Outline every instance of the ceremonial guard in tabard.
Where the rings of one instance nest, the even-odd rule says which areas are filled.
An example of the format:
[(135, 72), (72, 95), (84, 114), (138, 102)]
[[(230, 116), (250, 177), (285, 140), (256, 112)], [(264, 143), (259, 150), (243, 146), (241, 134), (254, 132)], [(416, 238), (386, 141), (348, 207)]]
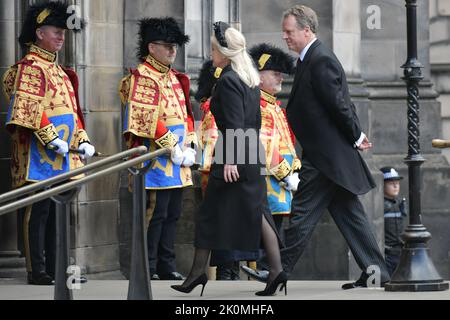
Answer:
[[(57, 2), (49, 2), (30, 7), (25, 20), (19, 40), (21, 46), (29, 52), (24, 58), (8, 70), (3, 79), (3, 88), (10, 102), (6, 125), (12, 137), (12, 151), (11, 170), (13, 189), (31, 183), (41, 181), (83, 166), (82, 158), (88, 158), (94, 155), (95, 149), (91, 144), (84, 128), (84, 121), (77, 94), (78, 84), (76, 72), (58, 65), (57, 55), (64, 43), (66, 29), (76, 30), (83, 23), (67, 13), (67, 5)], [(25, 210), (24, 219), (24, 249), (26, 257), (29, 283), (39, 285), (49, 285), (53, 283), (55, 268), (55, 217), (53, 201), (46, 199)], [(85, 155), (79, 155), (78, 151)]]
[(161, 148), (171, 148), (171, 155), (159, 157), (147, 174), (145, 183), (148, 201), (147, 214), (148, 228), (147, 235), (150, 272), (153, 280), (182, 280), (183, 276), (176, 271), (174, 244), (176, 227), (182, 208), (182, 188), (193, 185), (190, 167), (194, 164), (196, 139), (193, 116), (189, 95), (190, 81), (187, 75), (177, 71), (171, 67), (175, 60), (178, 47), (188, 42), (189, 37), (184, 35), (173, 18), (152, 18), (140, 20), (139, 58), (142, 63), (126, 77), (120, 83), (120, 93), (124, 108), (124, 134), (129, 148), (144, 144), (151, 151)]
[(250, 53), (260, 73), (261, 82), (259, 86), (261, 90), (261, 98), (260, 102), (262, 118), (261, 139), (266, 152), (266, 167), (269, 174), (266, 178), (268, 200), (270, 209), (279, 233), (281, 234), (283, 217), (291, 213), (292, 192), (297, 190), (299, 181), (298, 176), (298, 172), (301, 167), (301, 163), (296, 154), (295, 147), (295, 138), (291, 130), (286, 117), (285, 110), (280, 107), (280, 103), (277, 99), (275, 95), (280, 92), (282, 88), (283, 74), (290, 74), (294, 71), (293, 59), (286, 53), (280, 49), (268, 44), (263, 43), (255, 46), (250, 49)]

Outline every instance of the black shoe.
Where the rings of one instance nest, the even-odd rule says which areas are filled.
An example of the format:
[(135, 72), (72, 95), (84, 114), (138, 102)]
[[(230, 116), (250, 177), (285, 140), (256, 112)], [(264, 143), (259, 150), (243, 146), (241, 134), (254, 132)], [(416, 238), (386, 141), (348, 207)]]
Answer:
[(265, 270), (255, 270), (249, 267), (245, 266), (241, 266), (242, 271), (250, 277), (252, 277), (251, 278), (264, 283), (268, 283), (267, 282), (269, 276), (269, 272)]
[(54, 281), (47, 273), (43, 272), (40, 273), (36, 275), (34, 275), (28, 276), (28, 284), (43, 286), (45, 286), (54, 285)]
[[(72, 280), (72, 284), (77, 284), (75, 283), (84, 284), (88, 282), (88, 279), (84, 276), (80, 276), (80, 278), (78, 279), (73, 278)], [(49, 275), (52, 279), (53, 281), (55, 278), (54, 274), (49, 274)]]
[(155, 274), (151, 274), (151, 280), (161, 280), (158, 274), (154, 273)]
[(261, 296), (270, 296), (275, 295), (276, 291), (280, 285), (280, 291), (282, 291), (284, 287), (285, 295), (287, 295), (287, 282), (288, 278), (287, 274), (283, 271), (281, 271), (277, 277), (270, 283), (267, 284), (265, 289), (263, 291), (259, 291), (255, 293), (256, 295)]
[(232, 270), (229, 268), (228, 268), (221, 266), (217, 266), (216, 271), (216, 280), (219, 281), (231, 281), (232, 279)]
[(240, 265), (239, 261), (237, 261), (233, 263), (231, 270), (231, 280), (235, 281), (239, 281), (240, 279)]
[(170, 287), (177, 291), (185, 293), (190, 293), (193, 289), (199, 285), (202, 285), (202, 290), (200, 296), (204, 295), (203, 294), (204, 289), (207, 283), (208, 279), (206, 275), (207, 274), (202, 274), (189, 285), (188, 286), (178, 285), (173, 285)]
[[(367, 284), (368, 276), (363, 274), (359, 279), (354, 282), (348, 283), (346, 283), (342, 285), (342, 289), (345, 290), (356, 288), (367, 288), (368, 286)], [(382, 282), (380, 285), (380, 287), (385, 287), (385, 284), (388, 282)]]
[(360, 276), (360, 278), (354, 282), (348, 283), (346, 283), (342, 285), (342, 289), (345, 290), (356, 288), (366, 288), (367, 286), (367, 282), (368, 276), (367, 274), (363, 272)]
[(184, 276), (177, 272), (170, 272), (172, 273), (165, 274), (161, 274), (160, 276), (160, 280), (185, 280), (185, 278)]
[(88, 282), (88, 281), (86, 277), (82, 276), (81, 275), (79, 279), (74, 279), (72, 280), (72, 284), (77, 284), (75, 283), (84, 284)]

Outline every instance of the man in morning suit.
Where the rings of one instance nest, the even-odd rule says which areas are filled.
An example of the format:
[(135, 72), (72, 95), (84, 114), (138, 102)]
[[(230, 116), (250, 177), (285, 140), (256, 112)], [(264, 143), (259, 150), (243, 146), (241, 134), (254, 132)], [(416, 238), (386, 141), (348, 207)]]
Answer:
[[(355, 282), (344, 284), (341, 288), (348, 289), (367, 286), (368, 275), (366, 271), (369, 266), (378, 266), (380, 270), (380, 280), (382, 285), (390, 280), (386, 265), (358, 196), (365, 194), (376, 186), (367, 166), (359, 152), (370, 149), (372, 145), (362, 130), (355, 108), (351, 101), (344, 70), (335, 55), (316, 36), (318, 25), (317, 15), (312, 9), (302, 5), (298, 5), (286, 11), (283, 17), (283, 38), (290, 49), (299, 55), (294, 83), (287, 107), (287, 117), (295, 135), (302, 147), (303, 151), (299, 186), (293, 200), (290, 225), (286, 230), (286, 248), (281, 251), (282, 260), (286, 272), (290, 273), (301, 255), (315, 227), (327, 208), (346, 241), (362, 272), (361, 277)], [(246, 269), (247, 273), (261, 281), (265, 280), (264, 274)], [(258, 266), (264, 268), (266, 264), (263, 257)]]

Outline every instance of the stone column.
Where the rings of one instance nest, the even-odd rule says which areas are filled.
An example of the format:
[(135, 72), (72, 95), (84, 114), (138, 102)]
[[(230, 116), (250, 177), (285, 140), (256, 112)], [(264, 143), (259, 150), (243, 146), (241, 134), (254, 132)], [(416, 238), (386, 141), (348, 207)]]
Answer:
[[(360, 15), (361, 5), (360, 0), (333, 0), (333, 50), (339, 59), (346, 73), (353, 102), (357, 107), (357, 113), (362, 125), (362, 129), (373, 143), (373, 138), (370, 118), (371, 104), (369, 100), (369, 93), (361, 76), (361, 22)], [(378, 187), (361, 198), (363, 204), (367, 215), (372, 224), (380, 249), (383, 250), (384, 240), (384, 219), (382, 207), (383, 199), (383, 182), (381, 174), (373, 163), (372, 158), (372, 152), (361, 153), (366, 160), (377, 183)], [(361, 272), (353, 257), (349, 260), (349, 279), (358, 278)]]
[[(2, 79), (4, 73), (9, 67), (15, 63), (19, 55), (19, 51), (16, 39), (17, 39), (19, 30), (20, 18), (19, 12), (20, 2), (13, 0), (0, 1), (0, 79)], [(24, 270), (18, 269), (24, 265), (23, 259), (18, 259), (19, 255), (17, 243), (17, 213), (11, 213), (0, 217), (0, 277), (15, 277), (23, 274)], [(2, 178), (0, 184), (0, 194), (9, 191), (11, 186), (9, 166), (10, 168), (10, 137), (5, 128), (6, 114), (8, 109), (9, 103), (3, 93), (3, 89), (1, 88), (0, 99), (0, 175)]]
[[(72, 52), (76, 69), (80, 78), (80, 102), (84, 112), (87, 130), (91, 141), (104, 158), (117, 153), (122, 149), (120, 105), (117, 88), (123, 73), (123, 42), (124, 0), (98, 0), (94, 1), (82, 0), (76, 2), (81, 8), (83, 17), (88, 23), (85, 30), (75, 36)], [(75, 263), (88, 273), (102, 276), (106, 273), (109, 278), (119, 276), (119, 238), (118, 234), (119, 218), (119, 174), (113, 174), (84, 186), (75, 202), (71, 224), (72, 232), (72, 255), (75, 259)], [(98, 160), (94, 158), (90, 162)]]
[[(435, 86), (436, 91), (441, 95), (436, 99), (441, 103), (442, 133), (440, 137), (446, 139), (450, 139), (450, 54), (450, 2), (443, 0), (430, 0), (430, 52), (431, 74), (431, 78)], [(449, 251), (447, 260), (448, 264), (448, 273), (442, 275), (450, 278), (450, 251)], [(443, 154), (446, 158), (450, 163), (450, 149), (444, 149)], [(446, 216), (448, 217), (450, 213), (447, 209)], [(448, 175), (444, 178), (448, 179)], [(441, 253), (445, 255), (445, 251)], [(444, 265), (441, 267), (444, 269)]]
[[(403, 163), (408, 151), (407, 136), (407, 92), (401, 67), (407, 59), (406, 26), (406, 14), (405, 1), (382, 0), (375, 3), (370, 0), (361, 0), (361, 12), (362, 40), (361, 65), (362, 77), (366, 81), (372, 104), (370, 119), (372, 130), (372, 139), (374, 143), (373, 160), (377, 169), (387, 165), (396, 167), (404, 178), (401, 183), (401, 196), (408, 197), (407, 166)], [(450, 198), (448, 194), (450, 187), (450, 170), (447, 162), (439, 150), (431, 148), (431, 140), (442, 135), (441, 107), (430, 76), (430, 53), (437, 57), (437, 51), (445, 49), (445, 42), (432, 44), (430, 52), (430, 34), (429, 5), (440, 4), (441, 11), (447, 1), (418, 1), (417, 15), (419, 60), (425, 68), (421, 71), (425, 78), (421, 81), (419, 90), (420, 102), (420, 137), (421, 153), (427, 161), (422, 167), (422, 208), (423, 222), (433, 237), (429, 244), (433, 261), (438, 271), (444, 278), (448, 277), (448, 254), (450, 247), (449, 223), (448, 216), (450, 212)], [(433, 18), (431, 22), (432, 27), (437, 22)]]
[[(430, 0), (430, 51), (431, 73), (431, 77), (435, 85), (435, 89), (440, 95), (437, 100), (441, 103), (442, 113), (442, 137), (446, 139), (450, 139), (450, 54), (450, 2), (441, 0)], [(450, 150), (446, 148), (443, 153), (450, 162)]]

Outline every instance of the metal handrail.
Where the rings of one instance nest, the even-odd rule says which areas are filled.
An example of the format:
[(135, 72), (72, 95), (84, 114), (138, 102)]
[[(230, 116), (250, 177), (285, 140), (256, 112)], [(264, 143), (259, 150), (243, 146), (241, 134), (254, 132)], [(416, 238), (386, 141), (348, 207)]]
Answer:
[[(22, 188), (28, 192), (48, 187), (52, 188), (13, 202), (0, 207), (0, 216), (7, 213), (33, 204), (45, 199), (51, 198), (56, 204), (56, 255), (54, 300), (73, 300), (72, 288), (67, 284), (72, 280), (67, 275), (69, 263), (70, 225), (69, 227), (70, 202), (77, 193), (79, 186), (99, 178), (128, 168), (133, 175), (133, 212), (131, 256), (131, 265), (128, 295), (129, 300), (152, 300), (146, 238), (146, 229), (144, 225), (144, 219), (146, 202), (145, 187), (145, 175), (153, 164), (151, 160), (170, 153), (170, 149), (163, 149), (134, 158), (97, 172), (88, 175), (78, 180), (68, 181), (61, 185), (52, 187), (56, 180), (60, 182), (68, 178), (121, 159), (129, 155), (145, 152), (148, 148), (140, 147), (105, 159), (99, 164), (89, 165), (78, 170), (77, 174), (73, 172), (65, 175), (64, 179), (53, 178), (39, 183), (38, 188)], [(3, 199), (10, 199), (16, 197), (16, 193), (8, 193)], [(142, 167), (138, 166), (146, 162), (149, 163)]]
[(137, 165), (148, 161), (154, 158), (170, 153), (170, 149), (161, 149), (154, 152), (143, 155), (125, 162), (100, 171), (96, 172), (78, 180), (75, 180), (53, 188), (16, 201), (0, 207), (0, 216), (8, 213), (28, 206), (43, 200), (65, 192), (99, 178)]
[(114, 155), (79, 168), (63, 174), (57, 176), (41, 182), (35, 183), (29, 185), (12, 191), (4, 194), (0, 195), (0, 204), (7, 201), (20, 197), (51, 186), (67, 180), (90, 171), (120, 160), (136, 155), (141, 155), (147, 152), (147, 147), (141, 146)]

